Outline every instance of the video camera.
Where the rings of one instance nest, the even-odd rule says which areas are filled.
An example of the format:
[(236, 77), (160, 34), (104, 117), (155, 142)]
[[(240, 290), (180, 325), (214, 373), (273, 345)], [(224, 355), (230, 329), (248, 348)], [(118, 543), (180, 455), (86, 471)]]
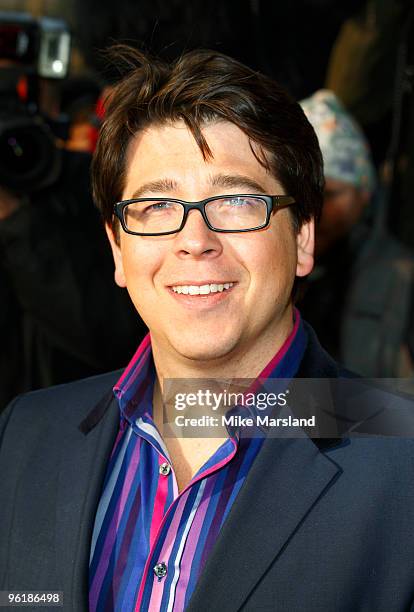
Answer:
[(70, 56), (70, 35), (67, 25), (63, 20), (44, 17), (36, 19), (25, 13), (6, 12), (0, 11), (0, 185), (15, 192), (30, 193), (52, 184), (60, 173), (60, 153), (55, 144), (55, 127), (52, 121), (41, 115), (39, 108), (39, 77), (50, 79), (63, 79), (67, 74)]

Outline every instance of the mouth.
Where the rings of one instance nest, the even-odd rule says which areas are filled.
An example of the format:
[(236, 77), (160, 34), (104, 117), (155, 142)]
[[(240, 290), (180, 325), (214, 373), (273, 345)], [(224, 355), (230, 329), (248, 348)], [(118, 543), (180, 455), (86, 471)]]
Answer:
[(198, 282), (191, 281), (172, 285), (167, 287), (170, 294), (179, 304), (186, 308), (204, 310), (226, 302), (229, 295), (231, 295), (237, 284), (235, 281), (210, 281)]
[(196, 284), (190, 284), (174, 285), (169, 288), (175, 293), (180, 294), (193, 296), (200, 295), (207, 295), (225, 292), (232, 288), (234, 286), (234, 282), (212, 282), (214, 283)]

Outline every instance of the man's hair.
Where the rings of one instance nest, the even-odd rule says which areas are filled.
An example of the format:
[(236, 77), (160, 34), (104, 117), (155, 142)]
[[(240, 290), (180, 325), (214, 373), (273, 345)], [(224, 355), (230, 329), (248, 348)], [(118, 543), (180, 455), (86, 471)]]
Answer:
[(122, 198), (127, 172), (126, 164), (128, 144), (135, 135), (150, 125), (161, 125), (182, 120), (187, 125), (206, 160), (213, 156), (208, 144), (201, 130), (206, 124), (219, 121), (228, 121), (240, 128), (250, 138), (252, 151), (258, 160), (281, 184), (287, 194), (295, 197), (296, 203), (291, 209), (296, 230), (312, 217), (319, 218), (323, 199), (323, 162), (316, 135), (301, 108), (275, 81), (218, 52), (205, 50), (189, 51), (170, 64), (149, 57), (135, 49), (123, 45), (112, 49), (111, 60), (127, 66), (128, 73), (112, 90), (106, 104), (105, 118), (97, 145), (92, 166), (92, 180), (94, 199), (106, 223), (113, 223), (113, 205)]

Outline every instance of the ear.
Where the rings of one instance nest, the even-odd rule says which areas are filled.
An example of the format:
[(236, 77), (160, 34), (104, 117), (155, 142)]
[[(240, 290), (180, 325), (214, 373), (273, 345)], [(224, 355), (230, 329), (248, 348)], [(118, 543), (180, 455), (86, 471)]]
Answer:
[(306, 276), (312, 271), (314, 263), (315, 230), (315, 225), (313, 217), (310, 221), (303, 223), (297, 235), (297, 260), (296, 275), (300, 277)]
[(121, 249), (119, 244), (114, 234), (113, 228), (110, 224), (106, 223), (105, 226), (106, 232), (110, 243), (114, 261), (115, 265), (115, 271), (114, 275), (116, 284), (121, 287), (126, 287), (126, 281), (123, 264)]

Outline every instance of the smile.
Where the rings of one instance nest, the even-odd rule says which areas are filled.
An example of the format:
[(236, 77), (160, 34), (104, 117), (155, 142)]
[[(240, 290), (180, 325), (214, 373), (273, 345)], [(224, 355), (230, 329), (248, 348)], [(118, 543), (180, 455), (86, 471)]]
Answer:
[(207, 295), (215, 293), (220, 293), (229, 289), (235, 284), (232, 281), (227, 283), (218, 284), (214, 283), (202, 285), (176, 285), (171, 287), (172, 291), (179, 294), (192, 295)]

